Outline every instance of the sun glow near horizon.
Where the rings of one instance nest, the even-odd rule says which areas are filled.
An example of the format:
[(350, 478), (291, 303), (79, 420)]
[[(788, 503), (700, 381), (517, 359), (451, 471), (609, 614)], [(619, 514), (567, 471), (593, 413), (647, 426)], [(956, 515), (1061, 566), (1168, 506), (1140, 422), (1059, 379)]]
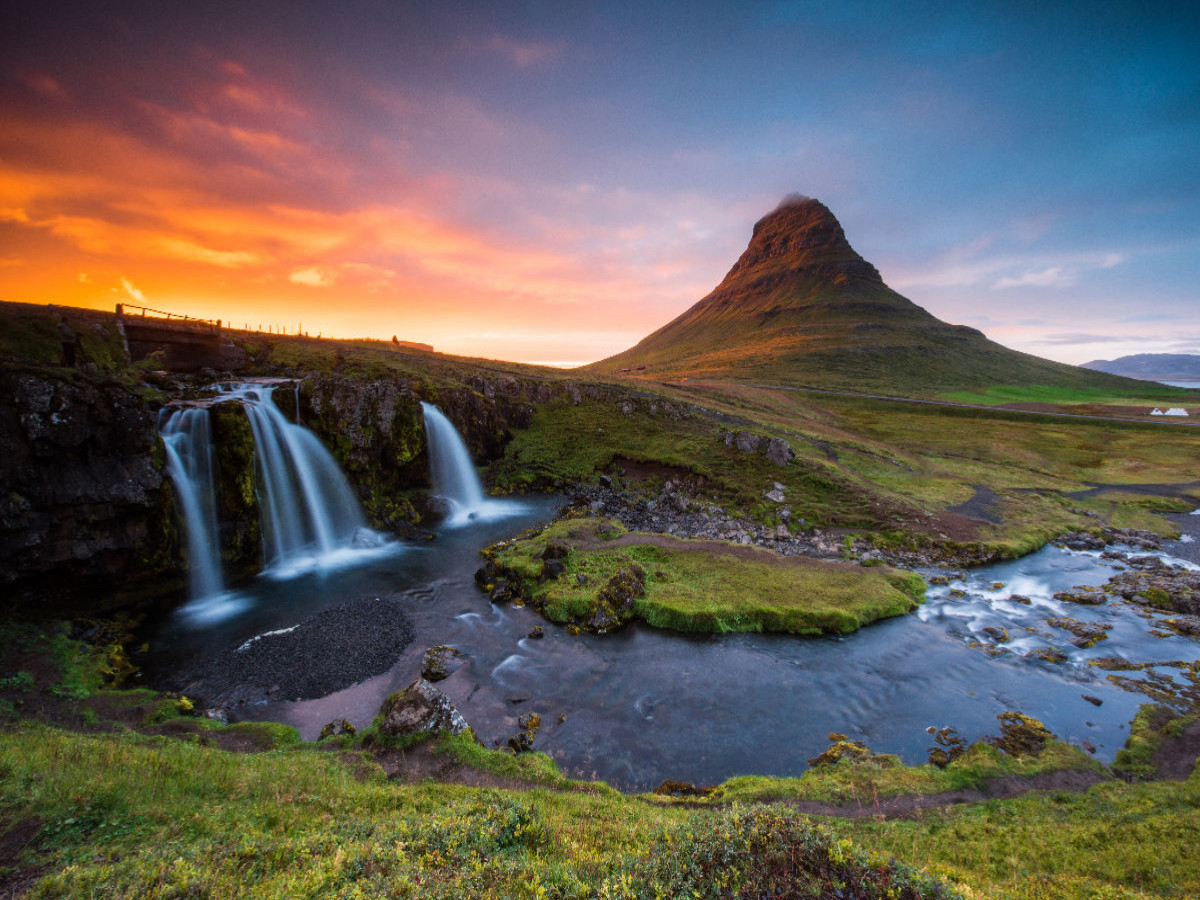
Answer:
[[(582, 21), (565, 9), (532, 13), (468, 3), (449, 8), (381, 8), (351, 1), (336, 10), (305, 3), (239, 9), (237, 28), (211, 10), (148, 6), (138, 16), (100, 4), (81, 7), (69, 20), (41, 8), (16, 9), (0, 38), (0, 300), (105, 308), (124, 301), (252, 327), (300, 327), (312, 334), (389, 339), (393, 334), (457, 354), (526, 360), (598, 360), (627, 348), (680, 314), (716, 286), (746, 245), (752, 224), (796, 189), (824, 200), (841, 220), (854, 247), (908, 297), (945, 321), (969, 323), (1019, 349), (1076, 363), (1099, 355), (1117, 340), (1164, 352), (1200, 352), (1194, 313), (1200, 207), (1185, 185), (1195, 137), (1177, 113), (1200, 67), (1184, 29), (1096, 9), (1096, 30), (1083, 39), (1068, 16), (965, 12), (960, 20), (917, 25), (892, 12), (872, 11), (886, 29), (864, 27), (861, 2), (789, 15), (719, 6), (646, 8)], [(1121, 127), (1153, 136), (1156, 153), (1121, 138)], [(1123, 36), (1133, 31), (1145, 42), (1137, 53)]]

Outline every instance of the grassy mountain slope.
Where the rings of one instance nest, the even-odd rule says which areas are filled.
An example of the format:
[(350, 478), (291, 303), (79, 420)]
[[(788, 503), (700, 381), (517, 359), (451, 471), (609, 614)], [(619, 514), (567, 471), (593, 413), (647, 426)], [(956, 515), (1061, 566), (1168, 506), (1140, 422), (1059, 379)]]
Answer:
[(628, 350), (590, 366), (591, 371), (613, 374), (631, 370), (651, 378), (701, 377), (872, 390), (926, 396), (948, 391), (1007, 384), (1048, 385), (1073, 389), (1095, 389), (1135, 396), (1140, 386), (1123, 379), (1019, 353), (992, 342), (976, 329), (944, 323), (887, 286), (875, 268), (852, 249), (834, 215), (817, 200), (805, 200), (780, 207), (756, 223), (749, 246), (717, 288), (687, 311)]

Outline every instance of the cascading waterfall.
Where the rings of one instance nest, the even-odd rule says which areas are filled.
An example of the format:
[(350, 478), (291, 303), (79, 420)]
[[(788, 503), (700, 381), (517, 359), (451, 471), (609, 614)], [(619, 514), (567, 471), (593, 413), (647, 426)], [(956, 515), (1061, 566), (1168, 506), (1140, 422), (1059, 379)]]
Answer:
[[(215, 402), (241, 402), (250, 423), (256, 446), (256, 470), (266, 572), (280, 578), (340, 564), (356, 557), (360, 551), (384, 547), (385, 540), (366, 526), (365, 517), (349, 484), (333, 457), (312, 432), (299, 425), (290, 423), (271, 398), (276, 384), (240, 383), (222, 389), (227, 398)], [(189, 594), (192, 602), (215, 598), (224, 591), (217, 517), (213, 453), (207, 405), (163, 411), (159, 430), (166, 450), (168, 473), (176, 489), (187, 533)]]
[(224, 588), (220, 557), (215, 506), (215, 483), (208, 408), (190, 407), (162, 412), (159, 429), (166, 453), (166, 467), (175, 489), (184, 519), (187, 540), (189, 595), (193, 601), (218, 595)]
[(341, 550), (379, 545), (380, 537), (367, 528), (365, 518), (348, 482), (330, 453), (310, 430), (289, 422), (272, 400), (273, 384), (238, 386), (234, 392), (244, 405), (255, 439), (264, 552), (268, 570), (281, 575), (325, 565)]
[(510, 501), (491, 500), (486, 497), (473, 463), (465, 445), (453, 423), (433, 404), (422, 402), (433, 490), (435, 495), (444, 499), (451, 507), (445, 524), (454, 527), (474, 520), (500, 518), (514, 513), (522, 508), (520, 504)]

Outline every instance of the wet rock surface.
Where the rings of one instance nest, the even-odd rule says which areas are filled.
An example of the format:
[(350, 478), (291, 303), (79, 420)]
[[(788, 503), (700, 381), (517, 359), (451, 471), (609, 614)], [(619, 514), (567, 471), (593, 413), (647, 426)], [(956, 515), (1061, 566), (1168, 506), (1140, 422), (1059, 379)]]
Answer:
[(200, 662), (204, 669), (179, 676), (179, 691), (213, 708), (231, 708), (264, 699), (285, 700), (320, 698), (389, 670), (414, 637), (400, 598), (365, 598), (318, 612), (289, 630), (266, 633)]
[(1200, 573), (1164, 562), (1157, 557), (1133, 556), (1127, 560), (1128, 569), (1113, 576), (1105, 586), (1105, 590), (1124, 599), (1163, 610), (1168, 610), (1188, 615), (1200, 615)]
[(422, 668), (422, 678), (431, 682), (442, 681), (459, 668), (465, 661), (464, 655), (455, 647), (443, 645), (438, 645), (428, 649), (424, 654)]

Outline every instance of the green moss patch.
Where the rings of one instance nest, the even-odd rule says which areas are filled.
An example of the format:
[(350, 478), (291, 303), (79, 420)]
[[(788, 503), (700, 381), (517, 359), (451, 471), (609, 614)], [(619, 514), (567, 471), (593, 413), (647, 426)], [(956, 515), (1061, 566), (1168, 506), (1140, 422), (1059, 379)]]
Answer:
[[(917, 575), (884, 567), (865, 568), (850, 564), (777, 555), (768, 551), (715, 541), (692, 541), (632, 533), (615, 536), (612, 525), (596, 519), (571, 519), (557, 522), (537, 536), (505, 543), (494, 550), (495, 560), (523, 578), (531, 600), (551, 620), (562, 624), (594, 621), (597, 610), (612, 606), (614, 592), (623, 579), (638, 582), (626, 610), (614, 610), (614, 627), (635, 617), (656, 628), (690, 632), (779, 632), (799, 634), (848, 633), (872, 621), (913, 611), (923, 598), (924, 582)], [(550, 577), (545, 557), (548, 544), (568, 547), (559, 572)]]

